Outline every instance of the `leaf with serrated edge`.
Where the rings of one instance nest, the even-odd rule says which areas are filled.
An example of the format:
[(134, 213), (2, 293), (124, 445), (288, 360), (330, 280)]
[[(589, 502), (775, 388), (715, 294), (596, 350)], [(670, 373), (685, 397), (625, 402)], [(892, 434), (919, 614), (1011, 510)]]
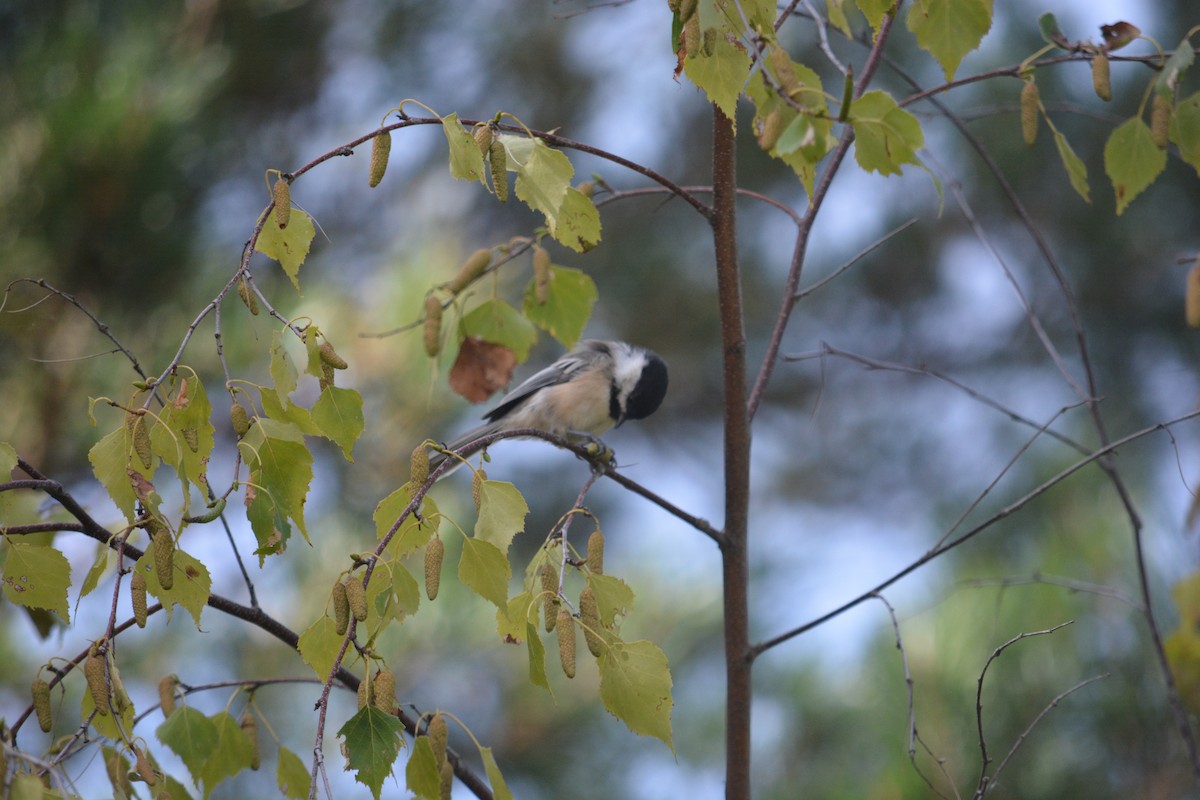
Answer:
[(312, 420), (320, 428), (324, 435), (340, 447), (347, 461), (353, 462), (352, 449), (365, 427), (362, 396), (355, 390), (332, 386), (326, 386), (312, 409)]
[(216, 749), (219, 739), (219, 732), (215, 723), (201, 712), (189, 706), (181, 706), (156, 729), (157, 738), (174, 752), (184, 763), (195, 782), (199, 783), (206, 763)]
[(598, 658), (601, 698), (607, 710), (627, 725), (633, 732), (658, 738), (674, 751), (672, 740), (670, 718), (673, 703), (670, 690), (672, 682), (665, 653), (650, 641), (627, 642), (616, 641)]
[(548, 227), (553, 238), (565, 246), (582, 253), (596, 246), (601, 238), (601, 225), (599, 212), (592, 200), (572, 186), (567, 192), (555, 216), (547, 219)]
[(546, 668), (546, 649), (535, 625), (527, 622), (526, 629), (526, 641), (528, 654), (530, 682), (534, 685), (542, 687), (553, 694), (548, 678)]
[(211, 577), (205, 565), (183, 550), (176, 549), (173, 558), (174, 581), (171, 590), (164, 590), (159, 582), (154, 564), (153, 547), (147, 547), (143, 555), (133, 567), (145, 576), (148, 593), (161, 601), (169, 619), (172, 615), (174, 606), (178, 604), (191, 614), (196, 626), (200, 629), (201, 615), (211, 594)]
[(3, 583), (3, 594), (9, 601), (22, 606), (52, 611), (69, 623), (69, 610), (67, 594), (70, 583), (70, 562), (56, 548), (11, 541), (0, 579)]
[(595, 283), (586, 273), (573, 268), (551, 265), (548, 297), (545, 303), (537, 303), (535, 287), (532, 280), (526, 290), (523, 303), (523, 308), (526, 318), (534, 324), (547, 332), (567, 348), (574, 346), (590, 318), (598, 293)]
[(369, 788), (376, 800), (380, 797), (383, 783), (390, 774), (404, 742), (402, 735), (404, 728), (399, 719), (373, 706), (368, 705), (361, 709), (343, 725), (338, 734), (344, 741), (348, 757), (348, 769), (355, 771), (355, 779)]
[(567, 156), (539, 139), (505, 134), (498, 137), (505, 147), (509, 156), (507, 162), (509, 170), (517, 174), (515, 189), (516, 195), (531, 208), (542, 213), (552, 225), (565, 199), (574, 170)]
[(507, 605), (507, 588), (511, 573), (511, 565), (503, 552), (492, 543), (467, 537), (463, 541), (463, 546), (458, 571), (459, 579), (476, 593), (502, 609)]
[(442, 125), (449, 147), (449, 163), (451, 176), (457, 179), (484, 182), (484, 163), (482, 155), (474, 138), (459, 122), (457, 112), (442, 118)]
[(503, 552), (507, 552), (513, 538), (524, 529), (524, 521), (529, 512), (529, 507), (517, 487), (511, 483), (493, 480), (484, 480), (480, 488), (480, 509), (474, 532), (476, 538), (493, 543)]
[(1090, 202), (1089, 189), (1087, 178), (1087, 170), (1086, 166), (1073, 151), (1065, 137), (1061, 133), (1056, 131), (1054, 135), (1056, 147), (1070, 180), (1071, 185), (1085, 202)]
[(280, 746), (278, 752), (278, 762), (276, 774), (277, 785), (280, 791), (284, 796), (293, 800), (303, 800), (309, 796), (311, 781), (310, 774), (307, 767), (295, 753), (285, 747)]
[(855, 101), (851, 108), (850, 115), (855, 134), (855, 157), (861, 168), (868, 171), (875, 171), (883, 175), (900, 174), (903, 163), (917, 163), (916, 151), (924, 145), (924, 137), (920, 124), (913, 115), (898, 107), (894, 98), (882, 91), (876, 90), (863, 95)]
[(290, 404), (289, 396), (297, 388), (298, 372), (293, 361), (286, 348), (283, 338), (283, 331), (277, 330), (272, 333), (272, 341), (269, 349), (270, 361), (269, 369), (280, 404), (284, 406)]
[(315, 235), (315, 229), (312, 219), (304, 212), (297, 208), (293, 208), (287, 227), (281, 230), (273, 215), (267, 217), (257, 240), (255, 249), (278, 262), (288, 276), (297, 292), (299, 292), (298, 272), (309, 252), (310, 245)]
[(220, 711), (211, 718), (219, 736), (210, 756), (201, 767), (200, 776), (206, 799), (212, 792), (214, 787), (227, 778), (232, 777), (251, 765), (251, 752), (249, 739), (237, 720), (226, 711)]
[(518, 594), (508, 600), (506, 606), (498, 608), (496, 613), (498, 633), (502, 640), (513, 643), (522, 641), (525, 637), (529, 611), (534, 599), (532, 592), (526, 591)]
[(327, 616), (322, 615), (300, 635), (298, 643), (298, 650), (303, 660), (311, 667), (318, 678), (322, 680), (327, 678), (342, 644), (343, 636), (336, 633), (336, 623)]
[(537, 338), (536, 328), (530, 321), (512, 306), (506, 302), (497, 298), (486, 300), (462, 317), (460, 327), (464, 336), (474, 336), (488, 342), (505, 346), (514, 353), (518, 361), (524, 361)]
[(1181, 157), (1200, 174), (1200, 93), (1196, 93), (1179, 102), (1171, 117), (1168, 138), (1178, 146)]
[(513, 800), (513, 796), (506, 784), (493, 755), (491, 748), (480, 746), (479, 751), (481, 757), (492, 788), (493, 797), (497, 800)]
[(427, 736), (416, 737), (406, 768), (406, 782), (408, 790), (423, 800), (440, 800), (440, 779), (439, 766)]
[(718, 30), (711, 56), (687, 57), (684, 61), (684, 70), (690, 80), (698, 87), (704, 91), (710, 102), (718, 106), (728, 119), (734, 119), (737, 101), (749, 76), (752, 61), (745, 51), (731, 42)]
[(1135, 117), (1127, 121), (1112, 132), (1105, 147), (1104, 154), (1105, 169), (1112, 183), (1116, 199), (1116, 211), (1119, 216), (1134, 198), (1150, 185), (1166, 167), (1167, 154), (1155, 145), (1152, 132), (1141, 118)]
[[(421, 516), (419, 521), (416, 514), (410, 514), (393, 537), (388, 548), (389, 555), (395, 558), (403, 557), (423, 547), (432, 537), (438, 529), (440, 521), (436, 503), (427, 495), (423, 500), (420, 508)], [(411, 485), (406, 483), (379, 502), (373, 514), (378, 538), (382, 539), (411, 501)]]
[(935, 57), (943, 68), (947, 81), (952, 80), (956, 70), (965, 55), (978, 47), (983, 38), (990, 29), (992, 20), (992, 0), (917, 0), (909, 6), (906, 22), (909, 29), (915, 35), (920, 46)]

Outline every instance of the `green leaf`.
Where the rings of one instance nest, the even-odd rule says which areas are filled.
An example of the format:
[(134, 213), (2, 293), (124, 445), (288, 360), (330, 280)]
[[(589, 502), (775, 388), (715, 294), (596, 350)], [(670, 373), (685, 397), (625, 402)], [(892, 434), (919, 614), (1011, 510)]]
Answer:
[(284, 343), (282, 330), (277, 330), (273, 332), (269, 350), (270, 360), (270, 373), (281, 406), (286, 406), (290, 404), (290, 395), (297, 388), (298, 378), (298, 371)]
[(70, 622), (67, 592), (70, 585), (70, 563), (64, 555), (53, 547), (30, 544), (22, 542), (11, 542), (0, 579), (3, 583), (3, 593), (10, 602), (29, 608), (45, 609), (54, 612), (65, 621)]
[(201, 616), (211, 593), (211, 577), (205, 565), (184, 551), (176, 548), (173, 560), (173, 587), (169, 590), (164, 590), (159, 583), (154, 563), (153, 549), (149, 546), (138, 560), (134, 568), (142, 572), (146, 580), (148, 593), (161, 601), (169, 619), (176, 604), (182, 607), (192, 615), (196, 628), (200, 630)]
[(335, 624), (328, 616), (322, 615), (300, 635), (298, 642), (298, 649), (302, 658), (314, 671), (319, 680), (326, 680), (329, 675), (344, 637), (336, 633)]
[[(211, 422), (212, 408), (202, 382), (192, 375), (186, 379), (186, 394), (182, 395), (182, 383), (174, 398), (159, 414), (159, 422), (150, 429), (152, 451), (200, 490), (202, 494), (207, 494), (206, 472), (208, 461), (214, 446), (214, 427)], [(197, 446), (194, 451), (191, 446), (193, 442)]]
[(309, 796), (310, 788), (310, 774), (307, 767), (295, 753), (285, 747), (280, 746), (276, 776), (277, 785), (281, 793), (292, 800), (304, 800)]
[(1166, 167), (1167, 153), (1156, 146), (1150, 129), (1140, 117), (1134, 117), (1122, 124), (1110, 136), (1104, 150), (1105, 169), (1113, 185), (1116, 201), (1116, 211), (1119, 216), (1134, 198), (1149, 186)]
[(216, 749), (220, 736), (219, 731), (215, 723), (201, 712), (189, 706), (181, 706), (156, 729), (156, 737), (174, 752), (185, 764), (195, 783), (199, 784), (208, 760)]
[(616, 642), (597, 659), (600, 673), (600, 696), (607, 710), (623, 722), (636, 734), (657, 737), (673, 750), (670, 720), (672, 705), (671, 688), (672, 682), (665, 653), (650, 641)]
[(549, 290), (546, 302), (542, 304), (537, 303), (535, 287), (532, 280), (526, 290), (523, 305), (525, 316), (530, 322), (546, 331), (568, 349), (574, 346), (590, 318), (598, 293), (595, 283), (586, 273), (573, 268), (551, 265)]
[(528, 614), (535, 599), (530, 591), (524, 591), (509, 599), (506, 606), (498, 608), (496, 613), (498, 633), (502, 640), (508, 643), (517, 643), (524, 640), (529, 622)]
[(1090, 202), (1086, 165), (1076, 155), (1064, 136), (1060, 132), (1054, 131), (1055, 141), (1058, 152), (1069, 177), (1072, 186), (1085, 202)]
[(753, 62), (744, 50), (728, 39), (719, 28), (711, 55), (684, 58), (684, 70), (689, 79), (705, 93), (710, 102), (718, 106), (728, 119), (735, 119), (737, 101), (745, 86)]
[(16, 467), (18, 463), (18, 455), (14, 447), (10, 444), (6, 442), (0, 442), (0, 482), (4, 482), (8, 481), (11, 473)]
[(292, 424), (304, 434), (315, 436), (324, 436), (323, 432), (313, 421), (309, 410), (295, 404), (289, 399), (282, 404), (277, 393), (274, 389), (263, 387), (260, 392), (263, 413), (272, 420)]
[(134, 508), (137, 499), (131, 485), (128, 470), (132, 469), (146, 476), (141, 460), (134, 456), (131, 461), (132, 443), (126, 427), (123, 422), (119, 427), (102, 438), (89, 450), (88, 458), (93, 468), (93, 472), (98, 481), (103, 485), (114, 502), (130, 523), (136, 518)]
[(312, 420), (321, 430), (325, 436), (342, 448), (344, 456), (348, 462), (353, 462), (351, 455), (354, 444), (362, 433), (365, 426), (362, 395), (355, 390), (328, 385), (322, 392), (312, 409)]
[(225, 779), (233, 776), (250, 767), (251, 763), (250, 741), (237, 720), (225, 710), (214, 715), (211, 719), (217, 732), (217, 741), (209, 757), (201, 768), (199, 777), (203, 785), (205, 799), (211, 794), (215, 786)]
[(601, 238), (601, 225), (599, 212), (592, 200), (574, 187), (569, 187), (556, 216), (547, 218), (548, 229), (555, 240), (577, 252), (585, 252), (596, 246)]
[(526, 359), (532, 346), (537, 338), (537, 331), (533, 324), (511, 305), (497, 298), (493, 298), (484, 302), (465, 315), (461, 321), (461, 329), (464, 336), (476, 336), (488, 342), (505, 346), (512, 350), (519, 362)]
[(292, 519), (308, 540), (304, 518), (304, 502), (313, 476), (312, 465), (313, 457), (305, 444), (303, 432), (293, 425), (264, 417), (254, 424), (239, 444), (244, 459), (251, 471), (251, 481), (255, 487), (248, 514), (260, 546), (260, 553), (276, 552), (284, 546), (290, 534), (288, 519)]
[(552, 224), (566, 198), (574, 169), (566, 155), (548, 145), (541, 139), (500, 133), (497, 137), (506, 148), (508, 169), (517, 175), (515, 189), (517, 196), (531, 208), (544, 214), (548, 223)]
[(439, 766), (427, 736), (419, 736), (414, 741), (412, 750), (406, 768), (406, 780), (407, 788), (422, 800), (440, 800), (440, 777)]
[(1170, 122), (1169, 137), (1178, 147), (1182, 158), (1200, 174), (1200, 93), (1196, 93), (1183, 100), (1176, 106)]
[(408, 569), (400, 562), (391, 563), (392, 575), (392, 591), (396, 599), (396, 615), (399, 620), (405, 615), (415, 614), (419, 608), (422, 592), (421, 588), (416, 579)]
[(903, 163), (917, 163), (915, 151), (924, 145), (924, 137), (919, 123), (913, 115), (898, 107), (894, 99), (884, 91), (876, 90), (862, 95), (851, 107), (850, 117), (855, 133), (855, 155), (860, 167), (867, 171), (878, 171), (881, 175), (900, 174)]
[[(409, 515), (396, 533), (388, 547), (388, 554), (394, 558), (401, 558), (423, 547), (438, 530), (440, 519), (436, 504), (427, 494), (421, 505), (421, 520), (415, 515)], [(391, 493), (378, 504), (373, 514), (378, 538), (382, 539), (411, 501), (411, 486), (407, 483)]]
[(625, 617), (633, 607), (634, 599), (634, 594), (631, 588), (622, 580), (613, 576), (590, 573), (587, 578), (587, 582), (592, 588), (596, 596), (598, 609), (602, 624), (606, 627), (613, 627), (616, 623), (616, 616)]
[(530, 681), (533, 685), (541, 687), (552, 693), (546, 670), (546, 652), (545, 647), (538, 633), (536, 626), (532, 623), (526, 623), (526, 639), (528, 655)]
[(895, 5), (894, 0), (856, 0), (857, 5), (867, 19), (873, 30), (878, 31), (883, 19)]
[(465, 129), (458, 119), (457, 112), (442, 118), (442, 125), (449, 147), (450, 175), (456, 179), (484, 181), (484, 162), (482, 154), (472, 134)]
[(1189, 32), (1164, 64), (1157, 79), (1156, 90), (1169, 97), (1173, 95), (1184, 72), (1191, 67), (1194, 62), (1194, 55)]
[[(99, 735), (112, 739), (119, 739), (134, 726), (135, 709), (123, 686), (118, 669), (114, 663), (110, 661), (108, 667), (113, 689), (110, 702), (110, 714), (92, 716), (96, 707), (90, 691), (82, 692), (81, 717), (85, 719), (91, 718), (91, 725)], [(113, 710), (117, 712), (114, 717)]]
[(846, 0), (826, 0), (826, 9), (829, 22), (845, 36), (848, 38), (853, 38), (853, 33), (843, 5)]
[(990, 30), (992, 19), (992, 0), (916, 0), (910, 5), (907, 17), (907, 27), (915, 35), (920, 46), (935, 57), (943, 68), (947, 81), (951, 81), (958, 66), (965, 55), (978, 47), (984, 36)]
[(380, 797), (383, 782), (390, 774), (403, 743), (402, 735), (404, 728), (400, 720), (373, 706), (366, 706), (345, 723), (338, 733), (344, 740), (348, 756), (348, 768), (356, 772), (356, 780), (370, 788), (376, 800)]
[(492, 480), (482, 481), (480, 489), (480, 509), (474, 532), (476, 538), (496, 545), (502, 552), (506, 553), (514, 536), (524, 530), (524, 522), (529, 510), (528, 505), (518, 489), (512, 483)]
[(319, 330), (316, 325), (310, 325), (304, 332), (303, 341), (306, 353), (306, 360), (305, 373), (320, 380), (324, 375), (323, 363), (320, 354)]
[(491, 748), (480, 746), (479, 752), (484, 764), (486, 773), (491, 784), (494, 800), (513, 800), (513, 795), (508, 788), (495, 760)]
[(1047, 12), (1040, 16), (1038, 22), (1041, 35), (1045, 42), (1059, 46), (1061, 42), (1066, 41), (1066, 37), (1061, 32), (1058, 21), (1053, 13)]
[(298, 272), (309, 252), (311, 242), (315, 235), (315, 228), (311, 218), (304, 211), (293, 207), (289, 223), (285, 229), (280, 229), (272, 214), (265, 221), (255, 249), (278, 262), (290, 279), (295, 289), (299, 292)]
[[(93, 564), (81, 585), (79, 597), (81, 599), (91, 593), (96, 587), (110, 565), (110, 561), (115, 560), (115, 552), (105, 544), (101, 543), (96, 546), (96, 553)], [(78, 600), (75, 608), (78, 609)]]
[(760, 70), (756, 71), (748, 85), (748, 94), (756, 106), (755, 122), (761, 126), (772, 113), (778, 114), (785, 131), (794, 124), (801, 126), (809, 125), (815, 134), (809, 147), (807, 137), (801, 140), (802, 147), (788, 153), (781, 153), (778, 148), (778, 143), (769, 151), (772, 156), (781, 160), (793, 169), (810, 195), (814, 187), (817, 162), (835, 145), (837, 140), (832, 134), (832, 122), (822, 116), (828, 113), (827, 103), (822, 92), (819, 76), (809, 68), (788, 60), (788, 66), (802, 90), (798, 95), (813, 115), (806, 115), (808, 123), (795, 123), (799, 113), (784, 101), (775, 90), (767, 85)]
[(494, 603), (497, 607), (506, 608), (508, 584), (511, 575), (511, 566), (506, 556), (500, 549), (490, 542), (464, 537), (458, 572), (460, 580), (480, 596)]

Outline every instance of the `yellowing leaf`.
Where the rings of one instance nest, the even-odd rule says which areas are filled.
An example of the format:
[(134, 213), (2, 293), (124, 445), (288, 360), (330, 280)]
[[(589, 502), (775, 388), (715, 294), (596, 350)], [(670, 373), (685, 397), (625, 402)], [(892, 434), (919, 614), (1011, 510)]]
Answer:
[(632, 608), (634, 601), (634, 595), (630, 587), (622, 580), (613, 576), (590, 573), (587, 579), (588, 585), (592, 587), (596, 597), (601, 621), (607, 628), (616, 625), (616, 618), (626, 616)]
[(566, 155), (548, 145), (542, 139), (504, 134), (497, 136), (508, 152), (507, 167), (518, 175), (515, 187), (516, 195), (531, 208), (541, 212), (550, 220), (556, 216), (566, 197), (574, 169)]
[(143, 555), (136, 563), (134, 568), (142, 573), (146, 580), (148, 593), (161, 601), (169, 619), (175, 605), (180, 605), (191, 615), (196, 626), (200, 630), (201, 616), (211, 593), (211, 577), (205, 565), (183, 550), (176, 549), (173, 558), (174, 581), (171, 590), (161, 588), (154, 565), (153, 548), (147, 547)]
[[(440, 518), (437, 511), (437, 507), (431, 497), (427, 496), (423, 499), (421, 510), (421, 520), (410, 514), (392, 539), (387, 552), (394, 558), (406, 556), (424, 546), (438, 529)], [(378, 503), (373, 515), (378, 537), (382, 539), (412, 500), (411, 487), (407, 482)]]
[(537, 303), (535, 284), (531, 281), (525, 292), (523, 309), (526, 319), (546, 331), (567, 348), (573, 347), (590, 318), (598, 293), (595, 283), (585, 272), (571, 268), (551, 265), (548, 296), (545, 303)]
[(486, 301), (473, 309), (462, 318), (461, 329), (466, 337), (476, 337), (487, 342), (504, 346), (514, 353), (518, 361), (525, 361), (537, 337), (537, 333), (532, 323), (512, 306), (497, 297)]
[(555, 240), (577, 252), (584, 252), (596, 246), (601, 238), (601, 224), (598, 210), (591, 199), (571, 186), (567, 191), (555, 217), (547, 217), (548, 228)]
[(298, 380), (298, 372), (292, 359), (286, 349), (283, 339), (283, 330), (277, 330), (273, 332), (269, 350), (270, 358), (270, 372), (281, 407), (290, 405), (290, 394), (296, 389)]
[[(186, 378), (186, 392), (185, 396), (182, 382), (176, 387), (175, 400), (159, 412), (159, 422), (150, 429), (152, 451), (200, 490), (203, 495), (207, 493), (206, 472), (208, 460), (213, 449), (215, 429), (211, 421), (212, 408), (203, 385), (193, 374)], [(180, 374), (189, 374), (187, 369)], [(192, 442), (197, 447), (193, 451)]]
[(729, 119), (735, 119), (736, 105), (746, 83), (753, 62), (744, 50), (730, 41), (719, 28), (711, 55), (684, 58), (684, 69), (689, 79), (706, 94), (710, 102), (718, 106)]
[(280, 745), (278, 752), (278, 764), (276, 774), (277, 785), (281, 793), (292, 800), (303, 800), (309, 796), (311, 783), (310, 774), (307, 767), (294, 752)]
[(29, 608), (38, 608), (52, 611), (69, 623), (69, 611), (67, 593), (70, 583), (70, 564), (64, 555), (53, 547), (29, 544), (22, 542), (13, 542), (9, 545), (2, 576), (4, 596), (11, 602)]
[(849, 38), (852, 36), (852, 31), (843, 6), (844, 0), (826, 0), (826, 9), (829, 22), (844, 35)]
[(601, 698), (607, 710), (627, 725), (633, 732), (658, 738), (674, 751), (672, 740), (670, 719), (673, 702), (670, 693), (672, 682), (665, 653), (650, 641), (623, 642), (615, 641), (597, 660), (600, 672), (600, 690)]
[(1140, 117), (1134, 117), (1122, 124), (1110, 136), (1104, 150), (1105, 169), (1111, 180), (1116, 198), (1116, 211), (1119, 216), (1133, 199), (1152, 183), (1165, 168), (1168, 154), (1156, 146), (1150, 129)]
[(883, 91), (877, 90), (866, 93), (856, 100), (851, 107), (850, 119), (855, 131), (855, 153), (857, 162), (865, 170), (878, 172), (883, 175), (900, 174), (902, 164), (907, 163), (917, 164), (916, 151), (925, 144), (919, 121), (914, 116), (898, 107), (894, 99)]
[(484, 163), (482, 155), (474, 138), (459, 122), (457, 112), (442, 118), (442, 125), (449, 147), (449, 161), (451, 177), (459, 179), (484, 182)]
[(534, 600), (531, 592), (525, 591), (509, 599), (505, 607), (498, 608), (496, 613), (498, 633), (502, 640), (509, 643), (517, 643), (525, 639), (529, 623), (529, 613)]
[(348, 757), (348, 769), (353, 770), (357, 781), (367, 786), (377, 800), (380, 796), (383, 783), (389, 775), (404, 743), (401, 735), (405, 729), (399, 719), (369, 704), (361, 709), (343, 725), (338, 734), (344, 741)]
[(352, 462), (351, 452), (355, 443), (365, 428), (362, 396), (355, 390), (328, 385), (321, 393), (320, 397), (312, 409), (312, 419), (326, 437), (341, 447), (346, 460)]
[(303, 660), (312, 668), (319, 679), (324, 680), (328, 677), (344, 637), (337, 634), (335, 622), (327, 616), (323, 615), (300, 635), (298, 642), (298, 649)]
[(1064, 136), (1059, 132), (1055, 130), (1055, 141), (1058, 152), (1069, 177), (1072, 186), (1085, 202), (1090, 202), (1086, 165), (1076, 155)]
[(526, 639), (529, 669), (529, 679), (532, 684), (543, 688), (552, 693), (546, 670), (546, 651), (535, 624), (526, 623)]
[(506, 608), (508, 584), (511, 574), (511, 566), (505, 554), (497, 547), (489, 542), (467, 537), (463, 541), (463, 546), (458, 571), (459, 579), (477, 594), (493, 603), (500, 608)]
[(854, 0), (859, 8), (867, 19), (872, 28), (877, 32), (884, 16), (892, 9), (895, 4), (894, 0)]
[(920, 46), (934, 56), (943, 68), (947, 81), (952, 80), (955, 72), (963, 57), (978, 46), (990, 28), (992, 20), (992, 0), (915, 0), (909, 7), (906, 26), (914, 33)]
[(529, 511), (528, 505), (518, 489), (512, 483), (492, 480), (486, 480), (481, 485), (479, 514), (474, 531), (475, 538), (495, 544), (502, 552), (506, 552), (514, 536), (524, 530), (524, 521)]
[(273, 215), (267, 217), (256, 243), (256, 250), (279, 262), (295, 288), (299, 292), (298, 272), (309, 252), (311, 242), (315, 235), (315, 228), (311, 218), (299, 208), (293, 208), (287, 228), (280, 229)]

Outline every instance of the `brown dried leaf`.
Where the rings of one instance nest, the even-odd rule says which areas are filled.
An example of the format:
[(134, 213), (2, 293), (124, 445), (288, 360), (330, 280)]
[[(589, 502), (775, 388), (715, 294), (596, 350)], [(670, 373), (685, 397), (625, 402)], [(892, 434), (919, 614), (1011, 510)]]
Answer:
[(495, 392), (508, 384), (516, 364), (516, 356), (509, 348), (474, 337), (469, 337), (463, 341), (449, 376), (449, 385), (458, 394), (473, 403), (483, 402)]

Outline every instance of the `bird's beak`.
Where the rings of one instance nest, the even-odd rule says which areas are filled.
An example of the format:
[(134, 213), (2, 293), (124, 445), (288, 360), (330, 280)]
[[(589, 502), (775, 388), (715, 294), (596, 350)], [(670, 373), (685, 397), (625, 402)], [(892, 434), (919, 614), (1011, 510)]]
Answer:
[(614, 426), (614, 429), (620, 427), (624, 422), (626, 418), (623, 412), (618, 418)]

